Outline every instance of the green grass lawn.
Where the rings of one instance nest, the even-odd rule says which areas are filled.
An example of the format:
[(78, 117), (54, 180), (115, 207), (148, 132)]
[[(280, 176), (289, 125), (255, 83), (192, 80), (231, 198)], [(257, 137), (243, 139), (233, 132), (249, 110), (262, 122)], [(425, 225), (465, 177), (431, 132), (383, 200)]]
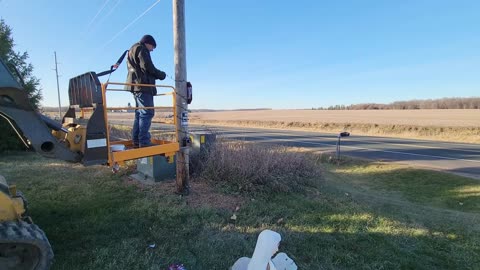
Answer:
[[(214, 197), (221, 197), (226, 201), (240, 198), (241, 205), (235, 222), (230, 218), (234, 212), (231, 208), (199, 203), (194, 208), (191, 203), (167, 190), (167, 185), (143, 186), (126, 181), (126, 169), (114, 176), (108, 168), (99, 166), (86, 167), (42, 158), (35, 154), (11, 154), (0, 157), (0, 173), (24, 192), (29, 201), (30, 213), (34, 220), (46, 233), (54, 249), (55, 257), (54, 269), (166, 269), (170, 263), (181, 262), (190, 270), (228, 269), (238, 257), (252, 255), (258, 233), (267, 228), (277, 231), (282, 235), (281, 250), (295, 260), (300, 269), (480, 269), (480, 181), (434, 172), (381, 164), (350, 161), (340, 166), (324, 163), (317, 164), (325, 171), (316, 186), (309, 185), (307, 192), (264, 192), (257, 194), (229, 195), (213, 187)], [(192, 181), (194, 191), (200, 179)], [(148, 248), (149, 244), (156, 244), (155, 248)]]
[(467, 178), (446, 173), (408, 168), (404, 168), (397, 165), (389, 165), (361, 162), (343, 167), (332, 168), (339, 178), (343, 179), (343, 183), (353, 186), (384, 191), (384, 194), (389, 191), (391, 196), (397, 193), (406, 199), (420, 204), (467, 212), (480, 213), (480, 180), (474, 180)]

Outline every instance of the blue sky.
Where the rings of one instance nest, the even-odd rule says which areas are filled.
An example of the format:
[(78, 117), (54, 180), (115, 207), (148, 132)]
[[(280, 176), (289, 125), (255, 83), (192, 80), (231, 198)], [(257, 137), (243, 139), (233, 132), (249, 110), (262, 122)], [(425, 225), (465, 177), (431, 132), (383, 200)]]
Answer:
[[(346, 0), (342, 1), (301, 0), (297, 1), (249, 0), (237, 1), (215, 0), (186, 0), (187, 74), (194, 87), (194, 100), (190, 108), (197, 109), (207, 108), (214, 109), (256, 108), (293, 109), (368, 102), (385, 103), (400, 100), (480, 96), (480, 1), (407, 0), (401, 1)], [(121, 53), (146, 34), (152, 34), (157, 41), (157, 48), (152, 54), (153, 61), (158, 68), (173, 76), (172, 0), (161, 0), (147, 13), (124, 31), (121, 31), (158, 0), (87, 0), (83, 1), (45, 0), (0, 0), (0, 16), (12, 28), (17, 51), (28, 51), (37, 77), (41, 79), (45, 106), (58, 106), (53, 51), (58, 53), (62, 105), (67, 105), (68, 79), (88, 71), (103, 71), (116, 61)], [(129, 93), (108, 95), (108, 105), (122, 106), (133, 100)], [(126, 76), (126, 66), (124, 62), (109, 80), (123, 82)], [(168, 78), (162, 84), (174, 84)]]

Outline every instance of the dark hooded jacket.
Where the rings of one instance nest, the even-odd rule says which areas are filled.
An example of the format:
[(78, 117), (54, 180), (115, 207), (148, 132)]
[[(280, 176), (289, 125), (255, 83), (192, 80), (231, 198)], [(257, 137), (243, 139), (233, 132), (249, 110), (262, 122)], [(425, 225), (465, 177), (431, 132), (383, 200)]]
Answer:
[[(164, 80), (166, 76), (166, 73), (156, 68), (152, 62), (149, 50), (146, 48), (145, 44), (140, 42), (133, 45), (128, 52), (127, 61), (128, 72), (127, 79), (127, 83), (144, 84), (148, 84), (155, 85), (155, 79)], [(153, 95), (157, 94), (156, 88), (153, 86), (127, 86), (128, 90), (135, 92), (141, 92), (150, 93)]]

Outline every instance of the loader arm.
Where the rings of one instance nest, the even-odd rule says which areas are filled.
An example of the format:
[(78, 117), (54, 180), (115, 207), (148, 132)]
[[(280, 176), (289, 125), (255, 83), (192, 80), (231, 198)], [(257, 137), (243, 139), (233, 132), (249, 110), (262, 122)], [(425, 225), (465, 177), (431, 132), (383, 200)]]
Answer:
[(23, 141), (30, 147), (43, 156), (50, 158), (54, 158), (74, 162), (79, 162), (81, 158), (80, 154), (72, 151), (54, 137), (50, 129), (45, 122), (42, 116), (33, 109), (29, 102), (28, 94), (11, 73), (4, 62), (0, 58), (0, 117), (5, 118), (12, 126)]

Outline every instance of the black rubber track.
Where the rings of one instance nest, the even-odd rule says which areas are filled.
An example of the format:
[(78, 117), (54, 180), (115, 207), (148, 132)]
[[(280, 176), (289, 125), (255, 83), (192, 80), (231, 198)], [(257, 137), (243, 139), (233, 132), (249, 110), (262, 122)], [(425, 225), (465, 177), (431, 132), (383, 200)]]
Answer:
[(5, 270), (15, 269), (44, 270), (49, 269), (53, 262), (53, 252), (50, 244), (45, 234), (37, 225), (28, 223), (23, 221), (8, 221), (0, 223), (0, 269)]

